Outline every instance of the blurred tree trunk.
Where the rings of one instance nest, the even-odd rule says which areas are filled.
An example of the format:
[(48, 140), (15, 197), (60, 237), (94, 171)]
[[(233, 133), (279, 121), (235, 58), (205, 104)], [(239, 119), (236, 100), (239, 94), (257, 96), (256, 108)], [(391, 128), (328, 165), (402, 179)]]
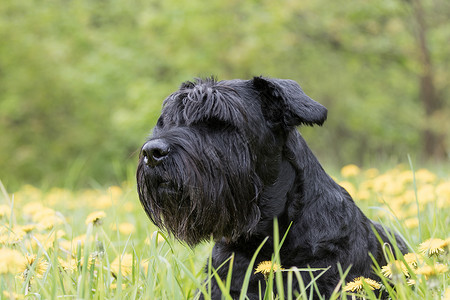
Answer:
[(420, 58), (421, 69), (420, 78), (420, 99), (425, 111), (425, 123), (423, 134), (423, 153), (426, 158), (444, 159), (446, 156), (445, 137), (443, 133), (436, 130), (436, 126), (433, 126), (434, 123), (433, 116), (443, 108), (443, 103), (438, 94), (435, 87), (433, 69), (430, 52), (427, 41), (427, 36), (428, 32), (425, 20), (424, 11), (421, 0), (412, 0), (410, 3), (413, 10), (413, 15), (416, 26), (415, 35)]

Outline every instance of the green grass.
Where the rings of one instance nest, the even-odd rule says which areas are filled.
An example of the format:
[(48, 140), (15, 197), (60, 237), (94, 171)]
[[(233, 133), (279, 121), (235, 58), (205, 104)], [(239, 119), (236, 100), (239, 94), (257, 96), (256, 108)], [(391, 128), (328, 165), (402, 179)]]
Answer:
[[(205, 282), (212, 278), (219, 279), (208, 260), (213, 243), (205, 243), (191, 249), (160, 232), (151, 223), (140, 206), (133, 184), (125, 183), (120, 187), (76, 191), (55, 188), (47, 191), (25, 185), (17, 193), (9, 194), (0, 184), (0, 299), (192, 299), (200, 291), (208, 300), (210, 292)], [(354, 197), (358, 205), (370, 218), (382, 222), (385, 226), (396, 228), (405, 239), (413, 252), (420, 253), (419, 245), (430, 238), (448, 239), (440, 252), (435, 255), (424, 255), (418, 267), (411, 267), (401, 258), (407, 268), (408, 278), (395, 272), (391, 278), (381, 275), (381, 284), (392, 299), (437, 299), (449, 297), (449, 265), (450, 179), (435, 174), (426, 170), (411, 171), (408, 167), (399, 166), (381, 174), (376, 170), (343, 169), (341, 174), (336, 174), (336, 180), (344, 185)], [(301, 282), (301, 273), (313, 270), (295, 268), (278, 272), (271, 271), (266, 277), (268, 286), (265, 292), (261, 288), (261, 299), (310, 299), (315, 292), (314, 279), (311, 283)], [(284, 285), (283, 278), (287, 278), (287, 285), (291, 287), (299, 280), (301, 289), (292, 297), (292, 293), (273, 295), (274, 286)], [(447, 271), (443, 270), (434, 275), (416, 274), (424, 266), (446, 267)], [(278, 253), (283, 243), (283, 236), (275, 236), (273, 263), (280, 265)], [(225, 299), (229, 299), (231, 271), (228, 277), (219, 284)], [(346, 285), (345, 275), (348, 270), (342, 270), (342, 279), (331, 299), (337, 299), (343, 295), (342, 287)], [(363, 283), (362, 291), (354, 298), (361, 299), (358, 295), (364, 294), (366, 299), (377, 299), (367, 284)], [(247, 271), (241, 298), (244, 299), (249, 277), (256, 267), (253, 260)], [(104, 212), (95, 219), (95, 212)], [(286, 272), (288, 276), (282, 277), (280, 272)], [(27, 255), (31, 264), (25, 264)], [(382, 265), (376, 270), (381, 274)], [(86, 224), (88, 216), (91, 221)]]

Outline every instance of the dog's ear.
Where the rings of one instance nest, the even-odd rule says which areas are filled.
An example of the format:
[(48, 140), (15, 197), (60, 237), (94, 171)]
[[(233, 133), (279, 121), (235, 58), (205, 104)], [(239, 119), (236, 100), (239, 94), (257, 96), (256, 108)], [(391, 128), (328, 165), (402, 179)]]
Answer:
[(302, 124), (311, 126), (315, 124), (322, 125), (327, 117), (327, 109), (323, 106), (306, 95), (301, 88), (298, 83), (292, 80), (282, 79), (276, 79), (260, 77), (253, 77), (253, 86), (260, 93), (262, 101), (263, 112), (267, 117), (273, 121), (278, 122), (282, 121), (286, 126), (297, 126)]

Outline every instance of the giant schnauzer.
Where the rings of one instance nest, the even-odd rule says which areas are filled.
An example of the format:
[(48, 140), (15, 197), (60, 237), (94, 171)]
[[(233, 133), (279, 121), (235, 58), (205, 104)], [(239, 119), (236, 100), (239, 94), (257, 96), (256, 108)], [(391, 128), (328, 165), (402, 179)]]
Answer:
[[(346, 279), (352, 279), (359, 276), (374, 277), (372, 256), (381, 266), (386, 263), (379, 237), (386, 243), (395, 242), (403, 253), (407, 250), (404, 242), (377, 223), (370, 221), (355, 204), (350, 195), (327, 175), (295, 127), (301, 125), (322, 125), (327, 116), (327, 109), (307, 96), (295, 81), (260, 77), (249, 80), (216, 81), (212, 78), (185, 83), (164, 101), (162, 111), (152, 135), (142, 147), (137, 172), (138, 193), (143, 207), (153, 223), (191, 246), (213, 238), (216, 242), (212, 252), (212, 264), (222, 279), (226, 280), (229, 268), (232, 267), (231, 296), (239, 296), (246, 271), (255, 251), (265, 238), (269, 237), (256, 258), (256, 263), (272, 259), (273, 251), (273, 219), (277, 218), (281, 235), (288, 231), (279, 255), (283, 268), (329, 268), (315, 282), (322, 297), (329, 297), (341, 279), (338, 264), (344, 270), (350, 268)], [(251, 274), (247, 295), (251, 299), (259, 298), (261, 287), (266, 287), (262, 274)], [(221, 299), (221, 290), (213, 277), (210, 284), (213, 299)], [(311, 282), (311, 273), (302, 272), (303, 282)], [(224, 262), (234, 254), (233, 267)], [(293, 283), (293, 289), (299, 291), (299, 283)]]

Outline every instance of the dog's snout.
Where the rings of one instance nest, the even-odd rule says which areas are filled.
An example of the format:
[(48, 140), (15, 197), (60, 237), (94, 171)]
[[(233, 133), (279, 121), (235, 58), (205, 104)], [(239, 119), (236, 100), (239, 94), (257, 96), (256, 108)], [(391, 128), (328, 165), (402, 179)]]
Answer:
[(142, 154), (145, 164), (150, 165), (148, 166), (154, 167), (161, 163), (167, 156), (170, 152), (170, 148), (168, 144), (162, 140), (160, 139), (156, 139), (158, 140), (152, 140), (146, 143), (142, 148)]

